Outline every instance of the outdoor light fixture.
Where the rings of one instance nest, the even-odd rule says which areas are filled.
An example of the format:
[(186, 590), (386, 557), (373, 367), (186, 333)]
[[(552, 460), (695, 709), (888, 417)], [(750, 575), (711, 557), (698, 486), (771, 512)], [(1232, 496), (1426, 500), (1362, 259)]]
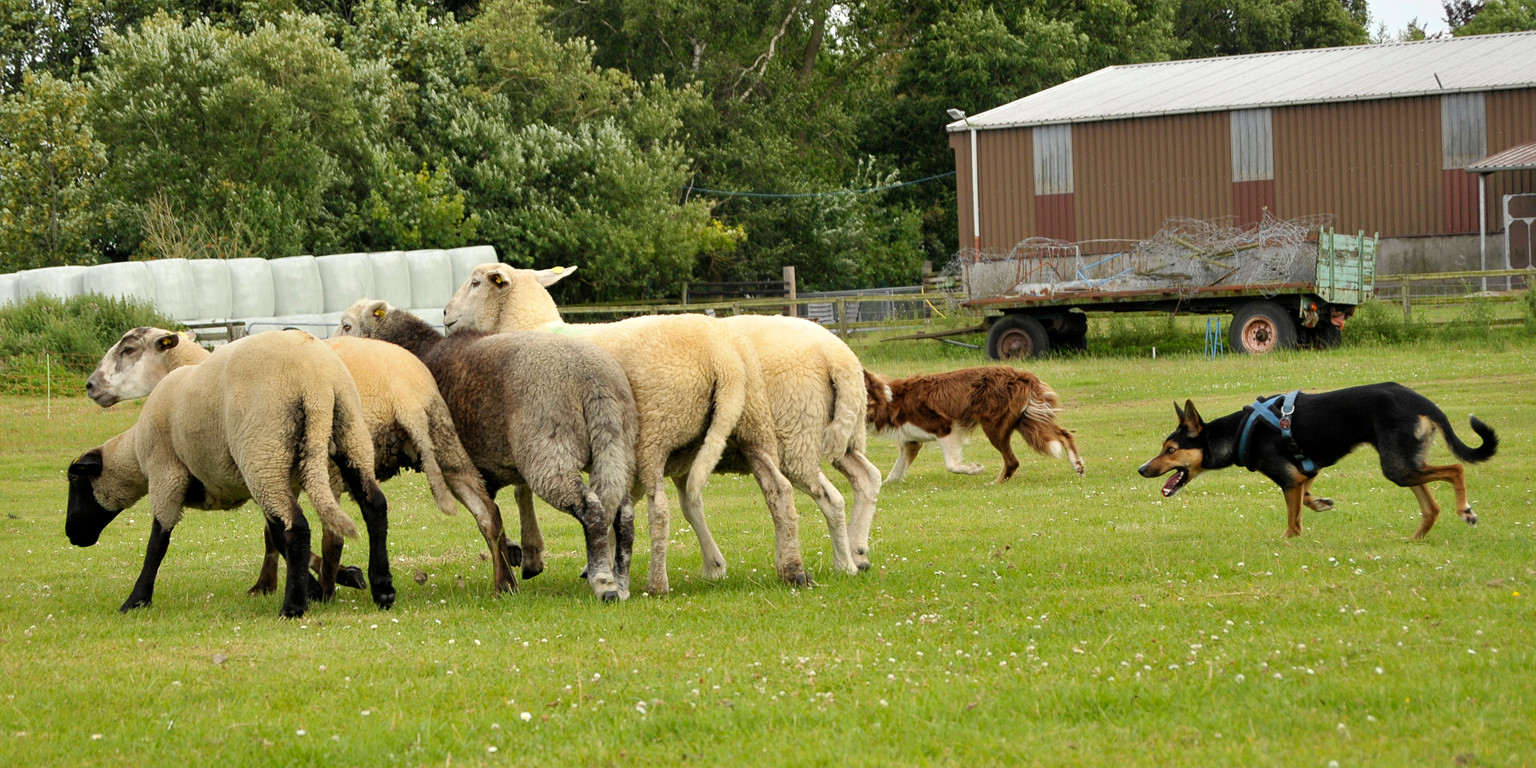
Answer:
[(977, 137), (976, 128), (970, 124), (966, 112), (956, 108), (948, 108), (945, 113), (953, 120), (965, 121), (970, 134), (970, 177), (973, 235), (973, 250), (979, 253), (980, 247), (978, 182), (977, 159)]

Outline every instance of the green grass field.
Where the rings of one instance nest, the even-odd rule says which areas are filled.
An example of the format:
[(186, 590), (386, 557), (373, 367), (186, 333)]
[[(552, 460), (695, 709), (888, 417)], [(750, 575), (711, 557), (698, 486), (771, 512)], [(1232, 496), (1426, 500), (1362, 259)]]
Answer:
[[(133, 423), (137, 403), (102, 411), (84, 399), (0, 399), (0, 765), (679, 765), (1339, 765), (1527, 765), (1536, 763), (1536, 462), (1536, 354), (1527, 335), (1489, 342), (1351, 349), (1210, 360), (1193, 353), (1035, 361), (1027, 366), (1059, 390), (1089, 468), (1081, 479), (1063, 462), (1029, 454), (1011, 484), (988, 486), (999, 458), (979, 435), (966, 455), (987, 465), (985, 476), (948, 475), (935, 447), (926, 448), (905, 480), (882, 490), (868, 574), (833, 574), (825, 527), (813, 504), (800, 496), (802, 544), (816, 586), (794, 591), (773, 578), (771, 526), (756, 486), (740, 476), (715, 476), (706, 493), (711, 526), (730, 562), (724, 581), (701, 581), (697, 544), (683, 520), (673, 521), (671, 596), (600, 605), (578, 577), (583, 561), (576, 523), (543, 507), (550, 568), (507, 598), (492, 597), (480, 539), (467, 512), (443, 520), (418, 474), (388, 482), (398, 605), (383, 613), (354, 590), (292, 622), (277, 618), (280, 596), (248, 597), (262, 543), (256, 510), (190, 513), (176, 530), (151, 609), (118, 615), (138, 570), (149, 525), (146, 504), (125, 512), (92, 549), (74, 549), (63, 536), (64, 468), (74, 456)], [(1368, 447), (1323, 473), (1316, 489), (1338, 508), (1304, 516), (1304, 535), (1285, 542), (1282, 495), (1264, 478), (1237, 469), (1205, 474), (1171, 501), (1135, 472), (1174, 424), (1171, 402), (1191, 397), (1210, 418), (1287, 388), (1324, 389), (1395, 379), (1435, 399), (1466, 438), (1472, 412), (1500, 431), (1500, 455), (1467, 473), (1479, 525), (1471, 529), (1448, 511), (1426, 541), (1408, 541), (1419, 517), (1413, 495), (1384, 481)], [(984, 364), (980, 353), (927, 341), (857, 345), (869, 368), (894, 376)], [(892, 443), (871, 440), (872, 460), (887, 471), (896, 456)], [(649, 557), (639, 545), (634, 568), (640, 586)], [(348, 547), (348, 561), (363, 561), (361, 541)]]

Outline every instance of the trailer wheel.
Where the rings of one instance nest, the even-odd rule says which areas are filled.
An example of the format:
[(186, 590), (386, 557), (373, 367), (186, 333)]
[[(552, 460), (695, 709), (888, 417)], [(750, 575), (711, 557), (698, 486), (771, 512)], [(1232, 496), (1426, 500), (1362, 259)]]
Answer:
[(1332, 349), (1340, 346), (1342, 339), (1341, 329), (1324, 319), (1315, 328), (1311, 329), (1311, 338), (1313, 347), (1317, 349)]
[(1248, 354), (1266, 354), (1275, 349), (1290, 349), (1295, 347), (1297, 342), (1297, 323), (1280, 306), (1270, 301), (1253, 301), (1240, 306), (1234, 314), (1229, 331), (1229, 344), (1235, 351)]
[(989, 331), (987, 339), (987, 353), (990, 358), (997, 360), (1024, 359), (1043, 356), (1049, 352), (1050, 344), (1047, 334), (1042, 324), (1035, 318), (1021, 314), (1008, 314), (997, 320)]

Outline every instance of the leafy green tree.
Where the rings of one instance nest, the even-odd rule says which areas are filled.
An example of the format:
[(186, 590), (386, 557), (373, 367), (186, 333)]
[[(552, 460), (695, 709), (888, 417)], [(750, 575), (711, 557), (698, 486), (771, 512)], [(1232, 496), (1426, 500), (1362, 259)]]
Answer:
[(1452, 33), (1457, 36), (1536, 30), (1536, 0), (1486, 0), (1480, 9), (1473, 11), (1471, 17), (1459, 26), (1453, 26)]
[(96, 179), (106, 165), (105, 149), (85, 122), (87, 93), (83, 83), (62, 80), (46, 73), (27, 73), (18, 92), (0, 95), (0, 272), (54, 265), (95, 263), (95, 256), (88, 239), (93, 223)]
[(131, 253), (139, 247), (142, 202), (157, 193), (165, 195), (173, 209), (191, 212), (214, 224), (247, 230), (259, 253), (281, 255), (328, 249), (350, 239), (348, 221), (355, 221), (355, 198), (339, 193), (366, 165), (364, 114), (356, 95), (367, 90), (343, 53), (333, 47), (318, 17), (286, 15), (279, 25), (263, 25), (248, 36), (216, 28), (201, 19), (187, 24), (161, 13), (127, 36), (109, 35), (94, 81), (93, 128), (109, 149), (110, 164), (103, 179), (109, 221), (105, 231), (109, 246), (118, 253)]
[(1363, 44), (1369, 41), (1365, 3), (1358, 0), (1182, 0), (1177, 17), (1176, 29), (1178, 37), (1188, 43), (1183, 58), (1196, 58)]

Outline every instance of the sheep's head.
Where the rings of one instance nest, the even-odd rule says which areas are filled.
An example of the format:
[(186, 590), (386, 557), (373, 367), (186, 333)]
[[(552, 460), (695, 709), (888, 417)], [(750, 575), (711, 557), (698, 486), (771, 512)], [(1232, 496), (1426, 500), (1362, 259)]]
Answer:
[(133, 449), (131, 429), (101, 446), (91, 449), (71, 463), (68, 469), (69, 490), (66, 515), (65, 532), (72, 544), (83, 547), (94, 546), (102, 532), (119, 514), (148, 493), (148, 484), (139, 468)]
[(558, 267), (542, 270), (517, 269), (503, 264), (486, 264), (476, 267), (469, 278), (458, 290), (445, 308), (444, 323), (449, 334), (466, 329), (491, 333), (537, 329), (560, 320), (559, 312), (547, 288), (575, 271), (577, 267)]
[(200, 359), (201, 347), (194, 351), (195, 344), (181, 344), (191, 340), (176, 332), (152, 327), (139, 327), (126, 332), (107, 352), (86, 383), (86, 390), (89, 397), (102, 407), (108, 407), (122, 401), (146, 396), (173, 369)]
[(373, 299), (360, 299), (344, 311), (338, 329), (338, 334), (363, 337), (376, 337), (376, 333), (369, 332), (376, 331), (386, 317), (396, 309), (383, 300)]

